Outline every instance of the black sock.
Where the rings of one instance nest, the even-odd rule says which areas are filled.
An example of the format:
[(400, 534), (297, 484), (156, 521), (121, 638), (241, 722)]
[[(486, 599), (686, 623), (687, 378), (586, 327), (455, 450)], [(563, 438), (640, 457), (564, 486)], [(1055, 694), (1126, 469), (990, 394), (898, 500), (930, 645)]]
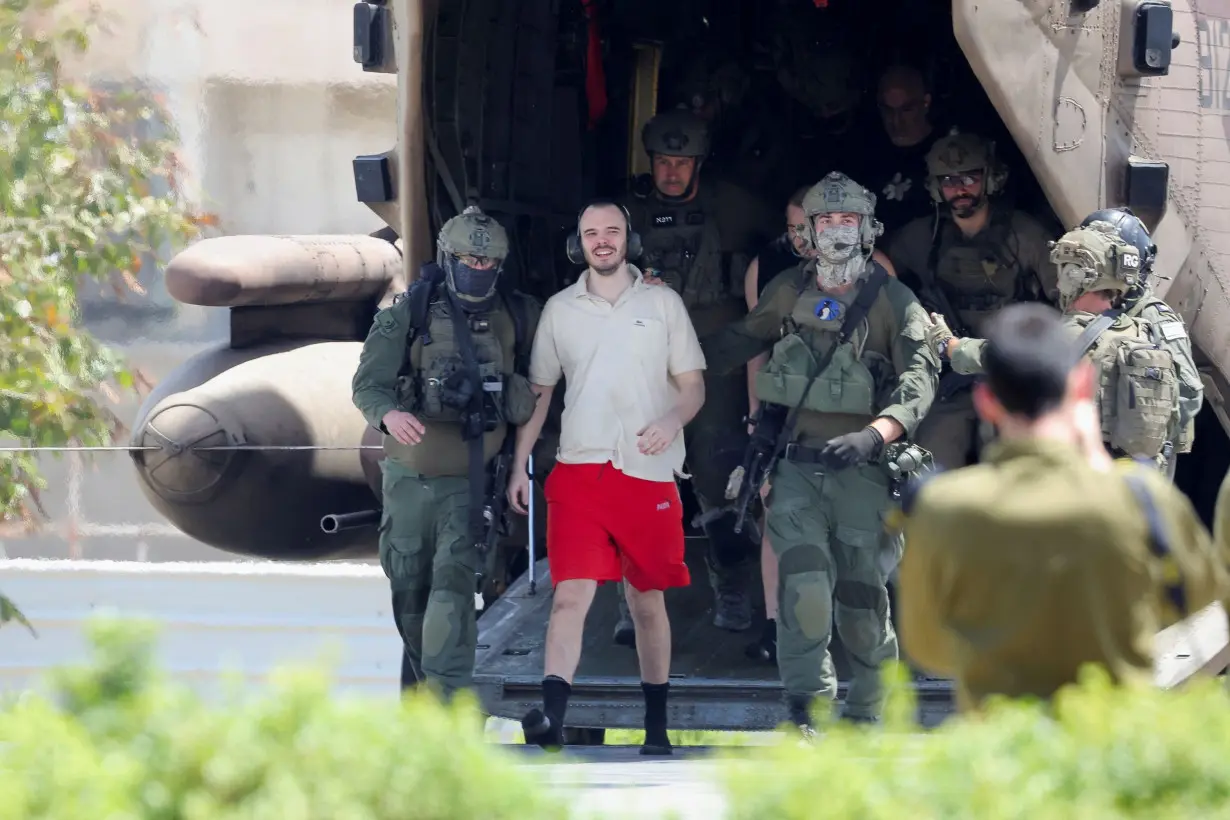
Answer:
[(544, 711), (552, 723), (554, 729), (561, 732), (571, 690), (571, 685), (563, 679), (553, 674), (544, 678), (542, 684)]
[(659, 684), (641, 683), (645, 699), (645, 738), (644, 745), (666, 747), (671, 746), (667, 733), (667, 699), (669, 687), (669, 682)]

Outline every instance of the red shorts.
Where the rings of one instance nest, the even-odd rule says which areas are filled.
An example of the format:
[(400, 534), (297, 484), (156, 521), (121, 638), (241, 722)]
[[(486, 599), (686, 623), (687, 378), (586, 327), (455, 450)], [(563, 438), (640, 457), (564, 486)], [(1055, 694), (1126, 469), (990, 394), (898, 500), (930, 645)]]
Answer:
[(547, 506), (547, 553), (553, 586), (561, 581), (584, 579), (601, 582), (625, 580), (639, 591), (659, 590), (690, 585), (690, 573), (684, 561), (683, 509), (675, 482), (655, 482), (628, 476), (610, 464), (573, 464), (558, 462), (543, 485)]

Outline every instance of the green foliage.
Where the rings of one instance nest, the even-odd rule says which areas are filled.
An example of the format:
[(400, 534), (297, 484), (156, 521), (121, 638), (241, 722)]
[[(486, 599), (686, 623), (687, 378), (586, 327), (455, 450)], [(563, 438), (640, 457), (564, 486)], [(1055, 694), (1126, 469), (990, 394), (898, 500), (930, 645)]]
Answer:
[(37, 636), (36, 631), (13, 601), (6, 596), (0, 593), (0, 627), (11, 621), (15, 621), (23, 625), (33, 634)]
[(823, 816), (922, 820), (964, 818), (1048, 818), (1065, 819), (1230, 817), (1230, 703), (1220, 683), (1207, 679), (1173, 692), (1146, 686), (1113, 687), (1106, 672), (1089, 666), (1078, 684), (1061, 690), (1050, 709), (1036, 703), (995, 701), (979, 716), (951, 720), (932, 732), (922, 733), (909, 722), (914, 706), (908, 687), (897, 684), (884, 729), (831, 726), (812, 744), (795, 740), (723, 766), (731, 800), (730, 818), (813, 818), (821, 808)]
[[(208, 218), (194, 216), (175, 188), (174, 132), (159, 140), (141, 137), (141, 129), (153, 124), (166, 129), (169, 118), (152, 95), (128, 90), (100, 95), (64, 76), (61, 59), (87, 51), (91, 26), (64, 23), (60, 0), (0, 0), (0, 339), (0, 439), (31, 446), (108, 444), (121, 426), (105, 404), (135, 383), (119, 357), (79, 329), (78, 288), (85, 280), (110, 281), (119, 293), (141, 290), (136, 278), (144, 254), (179, 247), (195, 237)], [(24, 454), (0, 453), (0, 521), (29, 520), (41, 509), (36, 491), (42, 484), (34, 459)], [(154, 195), (154, 186), (166, 183), (171, 193)]]
[(462, 701), (445, 709), (428, 696), (373, 702), (331, 695), (324, 673), (305, 671), (280, 672), (269, 695), (257, 698), (231, 693), (213, 707), (167, 681), (152, 664), (153, 629), (128, 622), (98, 621), (91, 630), (95, 658), (91, 664), (54, 673), (51, 699), (26, 695), (0, 713), (0, 820), (67, 817), (214, 820), (218, 818), (361, 819), (566, 818), (564, 803), (539, 786), (514, 757), (482, 740), (482, 719), (471, 703)]

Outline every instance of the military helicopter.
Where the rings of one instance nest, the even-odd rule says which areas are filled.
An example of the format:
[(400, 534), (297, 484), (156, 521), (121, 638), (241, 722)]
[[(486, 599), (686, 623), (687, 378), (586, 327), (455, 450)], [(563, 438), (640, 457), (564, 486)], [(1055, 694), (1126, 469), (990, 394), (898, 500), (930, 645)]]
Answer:
[[(399, 135), (393, 148), (353, 159), (356, 196), (387, 224), (373, 236), (230, 236), (204, 240), (180, 253), (166, 268), (167, 291), (182, 303), (230, 308), (231, 341), (186, 362), (161, 382), (137, 412), (132, 455), (146, 497), (166, 519), (194, 539), (236, 554), (295, 561), (374, 555), (380, 494), (380, 439), (352, 405), (350, 383), (373, 312), (412, 282), (441, 222), (474, 201), (503, 222), (515, 240), (506, 275), (544, 300), (576, 273), (563, 256), (564, 240), (585, 197), (649, 169), (636, 135), (656, 109), (664, 42), (701, 30), (756, 30), (767, 2), (587, 3), (555, 0), (372, 0), (353, 5), (354, 58), (363, 71), (397, 74)], [(916, 3), (864, 1), (876, 20), (908, 19), (940, 64), (957, 65), (972, 79), (1023, 157), (1058, 222), (1069, 228), (1100, 206), (1129, 206), (1150, 229), (1159, 248), (1154, 287), (1184, 318), (1194, 341), (1206, 390), (1193, 453), (1180, 458), (1176, 479), (1208, 522), (1216, 489), (1230, 462), (1230, 268), (1230, 209), (1230, 2), (1182, 0), (959, 0)], [(776, 668), (747, 661), (738, 642), (711, 627), (709, 587), (700, 583), (670, 599), (675, 647), (671, 722), (681, 729), (767, 729), (781, 718)], [(549, 596), (541, 547), (528, 556), (529, 528), (519, 521), (506, 544), (506, 576), (481, 617), (477, 685), (489, 713), (517, 718), (536, 698)], [(603, 727), (638, 727), (639, 712), (620, 707), (639, 702), (635, 654), (609, 643), (615, 600), (600, 597), (586, 631), (591, 634), (571, 699), (572, 740), (600, 743)], [(917, 681), (924, 713), (944, 713), (950, 696), (946, 681)], [(538, 487), (551, 462), (552, 443), (539, 446)], [(800, 0), (825, 25), (829, 2)], [(541, 491), (533, 532), (543, 532)], [(749, 48), (739, 55), (752, 69), (757, 58)], [(877, 29), (855, 33), (874, 44)]]

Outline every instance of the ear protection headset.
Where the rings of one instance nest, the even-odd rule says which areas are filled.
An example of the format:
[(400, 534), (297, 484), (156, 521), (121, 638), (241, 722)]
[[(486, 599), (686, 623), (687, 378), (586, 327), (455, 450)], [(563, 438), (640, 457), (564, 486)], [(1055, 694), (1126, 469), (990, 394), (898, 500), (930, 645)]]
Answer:
[[(987, 162), (984, 170), (983, 197), (990, 198), (1002, 192), (1007, 182), (1008, 170), (1000, 161), (996, 152), (996, 142), (992, 140), (985, 140), (987, 156)], [(938, 179), (928, 173), (926, 187), (932, 198), (936, 203), (943, 204), (944, 200)]]
[(607, 200), (597, 200), (586, 205), (578, 212), (576, 229), (568, 236), (566, 242), (566, 253), (569, 260), (572, 264), (582, 265), (586, 264), (582, 247), (579, 224), (581, 216), (590, 208), (600, 206), (612, 206), (618, 208), (625, 218), (626, 233), (627, 241), (626, 258), (630, 261), (639, 258), (642, 252), (642, 245), (640, 235), (633, 230), (630, 213), (622, 204)]

